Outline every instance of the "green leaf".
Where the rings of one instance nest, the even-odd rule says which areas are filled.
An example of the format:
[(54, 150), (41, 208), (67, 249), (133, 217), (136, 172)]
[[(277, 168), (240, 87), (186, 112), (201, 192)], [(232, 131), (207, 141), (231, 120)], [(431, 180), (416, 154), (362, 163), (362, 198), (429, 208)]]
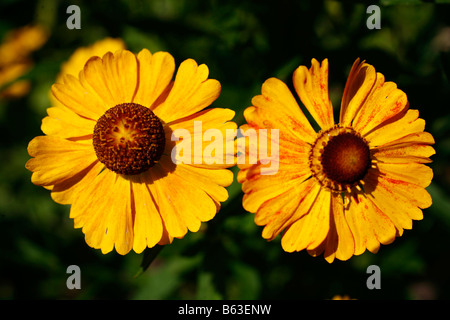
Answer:
[(161, 251), (165, 246), (161, 245), (156, 245), (155, 247), (151, 248), (146, 248), (143, 253), (143, 258), (140, 267), (138, 271), (134, 276), (135, 278), (139, 277), (142, 273), (146, 271), (150, 265), (155, 259)]
[(143, 300), (174, 299), (179, 299), (179, 292), (176, 290), (182, 290), (183, 297), (192, 298), (188, 292), (183, 290), (187, 285), (186, 279), (188, 274), (194, 269), (199, 267), (199, 265), (202, 260), (200, 255), (189, 257), (184, 257), (176, 255), (171, 255), (170, 257), (158, 259), (158, 264), (156, 264), (140, 277), (136, 284), (138, 287), (131, 299)]

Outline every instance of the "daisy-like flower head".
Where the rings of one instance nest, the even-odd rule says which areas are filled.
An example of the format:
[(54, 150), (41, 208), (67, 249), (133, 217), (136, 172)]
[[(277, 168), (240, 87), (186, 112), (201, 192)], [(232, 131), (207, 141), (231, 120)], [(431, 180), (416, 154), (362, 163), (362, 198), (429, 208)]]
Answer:
[[(175, 76), (175, 63), (172, 56), (165, 52), (151, 53), (145, 49), (136, 54), (126, 50), (105, 53), (102, 58), (96, 56), (89, 59), (77, 76), (66, 74), (61, 81), (52, 86), (52, 93), (60, 104), (48, 109), (48, 116), (43, 119), (42, 129), (46, 136), (37, 136), (29, 143), (28, 152), (32, 157), (25, 166), (32, 172), (32, 182), (51, 190), (51, 196), (58, 204), (71, 204), (70, 217), (74, 219), (75, 228), (82, 228), (87, 244), (106, 253), (114, 249), (121, 254), (126, 254), (132, 249), (138, 253), (157, 244), (168, 244), (175, 238), (181, 238), (189, 231), (198, 231), (202, 222), (212, 219), (228, 196), (225, 187), (231, 184), (234, 175), (227, 168), (233, 164), (221, 163), (205, 163), (206, 159), (184, 163), (174, 163), (171, 156), (172, 150), (182, 141), (173, 137), (178, 128), (198, 136), (210, 128), (224, 131), (237, 128), (231, 120), (235, 111), (218, 108), (206, 108), (219, 96), (221, 87), (217, 80), (208, 79), (209, 71), (207, 65), (199, 65), (191, 58), (181, 63)], [(194, 121), (202, 122), (202, 132), (194, 132)]]
[(31, 85), (29, 80), (16, 80), (28, 72), (33, 66), (33, 62), (31, 58), (31, 54), (42, 47), (48, 39), (48, 32), (42, 26), (36, 25), (28, 25), (14, 30), (6, 35), (3, 41), (0, 45), (0, 98), (18, 98), (28, 93)]
[[(423, 219), (422, 209), (429, 207), (433, 201), (425, 188), (431, 183), (433, 172), (425, 163), (431, 162), (429, 157), (434, 154), (432, 135), (424, 131), (425, 121), (419, 118), (419, 111), (410, 109), (406, 94), (392, 82), (386, 82), (383, 75), (375, 71), (374, 67), (357, 59), (353, 65), (344, 90), (338, 124), (334, 121), (332, 105), (328, 93), (328, 59), (320, 63), (313, 58), (311, 68), (301, 66), (293, 73), (293, 86), (301, 101), (320, 128), (319, 132), (315, 131), (286, 84), (275, 78), (268, 79), (262, 86), (262, 94), (252, 98), (252, 106), (245, 110), (244, 115), (247, 123), (241, 127), (242, 131), (253, 129), (257, 131), (278, 130), (277, 139), (267, 134), (278, 153), (276, 158), (271, 154), (270, 162), (277, 161), (276, 171), (271, 174), (260, 174), (269, 159), (260, 156), (271, 152), (258, 153), (258, 163), (239, 164), (240, 170), (238, 177), (244, 191), (243, 206), (247, 211), (255, 213), (255, 223), (263, 227), (262, 237), (271, 240), (282, 232), (281, 245), (286, 252), (306, 250), (312, 257), (323, 253), (326, 261), (331, 262), (335, 259), (346, 260), (367, 250), (376, 254), (381, 244), (389, 244), (406, 229), (411, 229), (413, 220)], [(247, 147), (246, 156), (252, 155)]]

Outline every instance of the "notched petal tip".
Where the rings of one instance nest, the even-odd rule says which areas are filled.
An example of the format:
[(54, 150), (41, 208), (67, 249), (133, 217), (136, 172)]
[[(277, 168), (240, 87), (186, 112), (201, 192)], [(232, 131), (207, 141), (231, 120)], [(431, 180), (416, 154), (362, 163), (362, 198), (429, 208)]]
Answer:
[(300, 66), (294, 71), (293, 78), (293, 85), (301, 101), (308, 110), (314, 119), (323, 130), (326, 130), (334, 125), (333, 110), (328, 91), (328, 74), (329, 68), (327, 59), (324, 59), (321, 64), (315, 59), (312, 59), (310, 69), (304, 66)]

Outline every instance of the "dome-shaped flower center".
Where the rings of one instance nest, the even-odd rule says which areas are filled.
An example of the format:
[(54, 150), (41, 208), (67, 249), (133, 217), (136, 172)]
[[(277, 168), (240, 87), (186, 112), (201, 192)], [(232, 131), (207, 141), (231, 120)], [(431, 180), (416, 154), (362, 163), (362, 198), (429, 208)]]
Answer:
[(138, 104), (132, 103), (124, 103), (109, 109), (99, 118), (95, 126), (93, 136), (93, 145), (98, 159), (109, 169), (119, 174), (132, 175), (141, 173), (149, 169), (161, 158), (165, 145), (165, 139), (164, 130), (161, 121), (150, 109)]
[(360, 182), (365, 176), (371, 166), (371, 161), (370, 150), (365, 140), (356, 132), (351, 128), (346, 128), (337, 126), (333, 128), (323, 132), (319, 136), (311, 151), (310, 160), (311, 169), (314, 176), (325, 186), (333, 190), (338, 191), (349, 190)]

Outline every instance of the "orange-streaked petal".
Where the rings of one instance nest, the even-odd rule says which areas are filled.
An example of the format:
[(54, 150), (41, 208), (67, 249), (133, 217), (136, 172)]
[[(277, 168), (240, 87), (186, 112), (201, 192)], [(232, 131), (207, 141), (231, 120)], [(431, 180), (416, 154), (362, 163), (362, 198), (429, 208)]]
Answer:
[(372, 201), (394, 224), (399, 235), (402, 235), (404, 229), (412, 229), (412, 219), (416, 220), (420, 220), (424, 217), (421, 209), (431, 206), (432, 201), (430, 195), (423, 187), (390, 177), (377, 174), (375, 169), (371, 169), (365, 179), (369, 191), (368, 196)]
[(238, 174), (237, 178), (238, 182), (242, 183), (242, 189), (244, 193), (243, 200), (243, 207), (250, 212), (256, 212), (263, 203), (268, 200), (280, 195), (311, 176), (310, 168), (303, 166), (299, 166), (298, 170), (293, 170), (288, 166), (285, 171), (284, 166), (281, 166), (276, 174), (272, 175), (265, 175), (261, 174), (261, 166), (255, 165), (245, 170), (241, 170)]
[(391, 142), (381, 147), (372, 150), (373, 157), (378, 161), (389, 163), (406, 163), (410, 162), (421, 163), (429, 163), (432, 161), (428, 158), (434, 154), (435, 154), (435, 149), (429, 145), (435, 143), (432, 135), (426, 132), (421, 132), (419, 133), (411, 134)]
[(324, 242), (317, 249), (308, 251), (309, 254), (313, 256), (319, 256), (323, 251), (325, 260), (331, 264), (335, 258), (344, 261), (349, 259), (355, 254), (355, 242), (352, 233), (345, 217), (344, 210), (343, 200), (341, 195), (337, 193), (332, 193), (330, 228), (329, 234)]
[(296, 91), (302, 102), (308, 110), (322, 130), (326, 130), (334, 126), (333, 109), (328, 92), (328, 73), (329, 69), (328, 64), (328, 59), (324, 59), (321, 64), (316, 59), (312, 59), (310, 70), (305, 66), (301, 66), (296, 69), (293, 75), (293, 83)]
[(340, 117), (340, 123), (346, 126), (350, 126), (353, 120), (369, 94), (377, 78), (376, 72), (374, 67), (362, 61), (358, 58), (354, 63), (348, 77), (344, 90), (341, 104)]
[(364, 102), (359, 111), (356, 115), (352, 124), (353, 128), (362, 135), (365, 135), (373, 129), (399, 114), (403, 111), (408, 108), (408, 102), (406, 94), (398, 88), (396, 84), (392, 82), (386, 82), (383, 74), (377, 72), (377, 78), (371, 92)]
[(355, 244), (355, 255), (362, 254), (366, 249), (373, 253), (379, 252), (380, 244), (388, 244), (394, 241), (396, 235), (396, 231), (392, 219), (375, 205), (370, 199), (367, 199), (363, 196), (357, 194), (357, 201), (351, 201), (349, 205), (349, 209), (344, 213), (354, 238)]
[[(286, 130), (286, 134), (300, 140), (313, 143), (316, 133), (299, 106), (287, 85), (278, 79), (274, 78), (270, 78), (263, 83), (261, 90), (261, 94), (252, 98), (252, 107), (247, 108), (244, 112), (244, 116), (247, 122), (250, 126), (265, 129), (275, 129)], [(262, 118), (265, 121), (257, 121)]]
[[(419, 208), (424, 209), (430, 207), (432, 203), (432, 200), (430, 195), (425, 188), (407, 181), (396, 179), (395, 177), (385, 176), (379, 176), (377, 183), (377, 189), (382, 189), (392, 194), (391, 199), (398, 198), (397, 204), (408, 202), (409, 206), (415, 206)], [(423, 216), (422, 213), (414, 214), (414, 209), (408, 213), (412, 219), (417, 220), (421, 220)], [(376, 194), (376, 190), (372, 193)]]
[(377, 168), (380, 172), (383, 175), (414, 184), (420, 186), (424, 188), (430, 184), (433, 177), (433, 170), (429, 167), (425, 165), (418, 163), (413, 162), (403, 163), (389, 163), (379, 162), (377, 164)]
[(399, 116), (393, 117), (384, 124), (376, 129), (371, 131), (366, 135), (364, 137), (372, 148), (386, 144), (406, 136), (413, 133), (423, 132), (425, 128), (425, 121), (419, 118), (419, 110), (408, 109), (407, 112), (399, 114)]
[(309, 160), (309, 154), (311, 150), (311, 145), (302, 140), (294, 139), (284, 139), (285, 130), (279, 130), (278, 134), (272, 134), (270, 130), (256, 130), (248, 125), (242, 125), (240, 128), (241, 135), (236, 140), (237, 149), (238, 153), (237, 158), (237, 162), (238, 166), (241, 171), (248, 171), (249, 168), (255, 166), (269, 170), (268, 166), (273, 166), (276, 174), (282, 165), (281, 171), (287, 171), (287, 167), (291, 167), (292, 171), (298, 171), (298, 168), (303, 168), (307, 167)]
[(395, 140), (392, 140), (376, 148), (377, 149), (385, 149), (394, 147), (398, 147), (407, 146), (415, 144), (424, 145), (432, 145), (436, 142), (435, 141), (433, 137), (430, 133), (426, 132), (415, 132), (417, 133), (412, 133)]
[(259, 208), (255, 216), (255, 223), (258, 225), (265, 225), (261, 236), (266, 239), (272, 240), (285, 228), (301, 218), (306, 214), (313, 204), (320, 189), (312, 178), (301, 183), (294, 184), (292, 188), (279, 195), (272, 198), (264, 202)]
[(325, 189), (321, 189), (317, 196), (315, 203), (313, 204), (308, 213), (304, 215), (287, 228), (281, 240), (281, 245), (286, 252), (300, 251), (305, 249), (310, 250), (316, 249), (325, 239), (329, 231), (330, 223), (331, 193)]

